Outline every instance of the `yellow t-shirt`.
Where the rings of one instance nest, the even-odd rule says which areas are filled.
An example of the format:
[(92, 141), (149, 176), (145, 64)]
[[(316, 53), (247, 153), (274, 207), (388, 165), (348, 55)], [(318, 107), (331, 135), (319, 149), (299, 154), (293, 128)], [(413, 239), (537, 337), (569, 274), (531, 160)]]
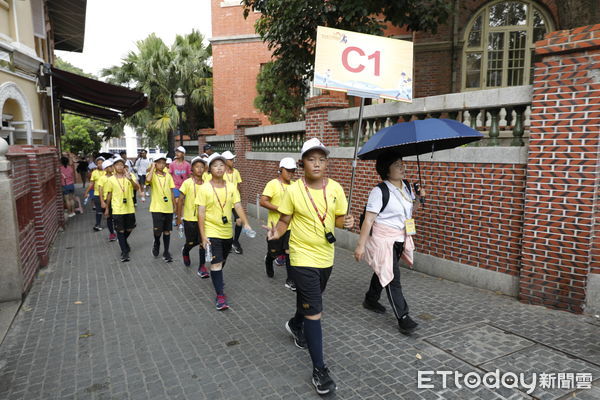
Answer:
[[(106, 179), (103, 188), (103, 194), (106, 195), (112, 193), (111, 201), (112, 213), (114, 215), (132, 214), (135, 213), (133, 198), (131, 194), (133, 189), (133, 186), (129, 180), (125, 178), (119, 178), (115, 175), (113, 175)], [(127, 201), (124, 203), (124, 198)]]
[[(195, 202), (196, 206), (204, 206), (206, 211), (205, 214), (205, 232), (207, 237), (212, 238), (229, 239), (233, 237), (232, 224), (232, 215), (231, 210), (235, 204), (241, 202), (240, 194), (235, 185), (226, 182), (226, 187), (220, 188), (214, 188), (209, 181), (203, 184), (197, 194)], [(222, 216), (227, 217), (227, 223), (223, 223)]]
[(225, 173), (223, 177), (224, 180), (229, 183), (238, 184), (242, 182), (242, 179), (239, 170), (235, 169), (234, 167), (231, 173)]
[(204, 172), (202, 176), (203, 183), (204, 182), (209, 182), (212, 178), (212, 176), (210, 172)]
[(109, 178), (110, 177), (105, 174), (99, 177), (96, 182), (94, 188), (95, 186), (95, 192), (97, 189), (97, 194), (95, 195), (99, 195), (101, 189), (103, 194), (102, 198), (106, 201), (107, 195), (106, 191), (104, 187), (104, 186)]
[(281, 214), (292, 215), (292, 219), (290, 224), (291, 232), (289, 245), (290, 249), (290, 261), (292, 266), (323, 268), (332, 267), (334, 260), (334, 244), (328, 242), (325, 236), (325, 229), (329, 232), (334, 233), (336, 216), (346, 215), (348, 203), (343, 189), (340, 184), (329, 178), (326, 187), (327, 204), (325, 200), (322, 188), (317, 190), (309, 188), (310, 193), (322, 217), (327, 207), (324, 228), (307, 194), (303, 181), (299, 180), (289, 186), (278, 209)]
[[(290, 185), (284, 183), (278, 179), (273, 179), (267, 183), (263, 191), (262, 195), (270, 197), (270, 201), (274, 206), (279, 206), (284, 195), (287, 189)], [(277, 211), (269, 210), (268, 215), (267, 227), (276, 226), (281, 214)]]
[[(161, 175), (155, 172), (154, 171), (151, 181), (145, 183), (151, 187), (151, 201), (149, 209), (150, 212), (167, 213), (174, 213), (174, 208), (172, 200), (172, 190), (175, 186), (172, 177), (169, 173), (165, 173), (165, 175)], [(164, 200), (166, 197), (167, 201)]]
[(94, 195), (98, 196), (99, 195), (99, 191), (97, 187), (98, 183), (97, 182), (100, 178), (106, 174), (106, 171), (97, 169), (93, 169), (90, 179), (91, 182), (94, 183)]
[(192, 176), (184, 181), (179, 189), (181, 193), (185, 195), (185, 199), (183, 211), (183, 219), (187, 221), (191, 221), (198, 222), (197, 211), (197, 207), (195, 203), (197, 195), (200, 191), (202, 185), (195, 183)]

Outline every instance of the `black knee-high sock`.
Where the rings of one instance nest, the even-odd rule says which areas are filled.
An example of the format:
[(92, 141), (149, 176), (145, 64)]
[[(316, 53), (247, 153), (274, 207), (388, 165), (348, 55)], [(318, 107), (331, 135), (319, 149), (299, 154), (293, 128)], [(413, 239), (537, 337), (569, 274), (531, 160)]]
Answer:
[(130, 237), (131, 231), (125, 231), (125, 232), (124, 234), (126, 239), (128, 239), (129, 235)]
[(199, 265), (201, 266), (205, 265), (205, 263), (206, 253), (204, 248), (201, 244), (199, 247)]
[(293, 318), (293, 323), (294, 327), (298, 329), (303, 328), (304, 321), (305, 319), (303, 315), (298, 312), (297, 311)]
[(122, 253), (126, 253), (128, 250), (127, 242), (126, 238), (125, 233), (121, 232), (117, 232), (117, 237), (120, 248)]
[(164, 254), (165, 252), (165, 254), (169, 252), (170, 238), (170, 233), (169, 235), (163, 234)]
[(153, 247), (157, 249), (160, 249), (160, 240), (161, 234), (156, 234), (155, 232), (154, 236), (154, 240)]
[(304, 332), (310, 355), (314, 367), (324, 368), (323, 353), (321, 322), (320, 320), (316, 320), (304, 319)]
[(242, 226), (236, 224), (235, 226), (234, 241), (235, 243), (239, 243), (239, 238), (242, 230)]
[(107, 217), (107, 227), (110, 233), (113, 234), (115, 233), (114, 228), (114, 221), (112, 216), (108, 216), (110, 217)]
[(98, 209), (97, 209), (95, 217), (96, 222), (96, 226), (100, 226), (103, 214), (103, 209), (99, 209), (100, 211), (99, 213)]
[(223, 270), (213, 271), (211, 269), (210, 273), (212, 282), (215, 289), (216, 294), (219, 295), (223, 295), (224, 280), (223, 275)]

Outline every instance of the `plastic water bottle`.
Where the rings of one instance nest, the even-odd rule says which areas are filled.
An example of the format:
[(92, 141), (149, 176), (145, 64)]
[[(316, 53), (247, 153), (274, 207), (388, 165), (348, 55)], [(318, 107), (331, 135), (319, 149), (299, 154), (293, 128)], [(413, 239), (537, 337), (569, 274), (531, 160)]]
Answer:
[(250, 238), (255, 238), (256, 236), (256, 231), (255, 231), (251, 229), (246, 229), (245, 227), (241, 230)]
[(212, 261), (212, 257), (211, 246), (212, 245), (208, 244), (205, 250), (205, 263), (210, 264)]
[(183, 224), (180, 224), (178, 228), (179, 237), (182, 238), (184, 237), (184, 228)]
[(85, 197), (87, 198), (84, 198), (83, 205), (86, 206), (89, 200), (89, 197)]

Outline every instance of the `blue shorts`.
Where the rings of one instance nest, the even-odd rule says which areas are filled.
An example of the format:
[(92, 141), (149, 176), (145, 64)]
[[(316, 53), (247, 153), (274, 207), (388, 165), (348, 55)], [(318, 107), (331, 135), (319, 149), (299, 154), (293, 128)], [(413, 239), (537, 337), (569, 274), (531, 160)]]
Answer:
[(179, 189), (175, 188), (173, 189), (174, 195), (174, 197), (177, 198), (180, 196), (180, 192)]
[(73, 194), (75, 190), (75, 188), (74, 184), (69, 184), (71, 185), (64, 185), (63, 188), (63, 194), (65, 195), (69, 194)]

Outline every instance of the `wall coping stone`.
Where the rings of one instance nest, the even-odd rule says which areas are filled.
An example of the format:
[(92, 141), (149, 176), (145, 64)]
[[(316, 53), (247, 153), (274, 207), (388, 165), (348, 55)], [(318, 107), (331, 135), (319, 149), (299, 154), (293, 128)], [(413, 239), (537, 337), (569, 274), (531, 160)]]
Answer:
[(234, 141), (235, 136), (234, 134), (230, 134), (228, 135), (220, 135), (206, 136), (205, 139), (207, 143), (219, 142)]
[(285, 123), (273, 125), (262, 126), (251, 128), (245, 129), (245, 136), (262, 135), (273, 134), (277, 133), (296, 132), (305, 131), (305, 121), (299, 121), (295, 122)]

